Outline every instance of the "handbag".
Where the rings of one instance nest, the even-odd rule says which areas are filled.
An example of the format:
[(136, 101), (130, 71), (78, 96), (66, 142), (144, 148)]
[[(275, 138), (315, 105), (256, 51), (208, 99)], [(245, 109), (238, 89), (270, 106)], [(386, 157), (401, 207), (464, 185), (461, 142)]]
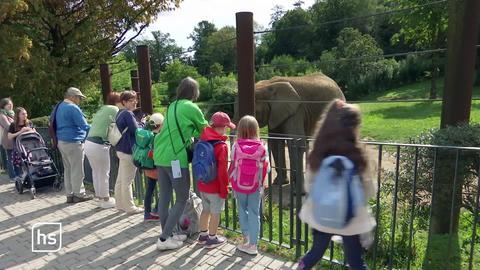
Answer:
[(51, 147), (52, 149), (56, 149), (58, 144), (58, 140), (56, 134), (56, 115), (58, 108), (61, 103), (62, 102), (58, 102), (54, 108), (51, 118), (49, 122), (48, 129), (48, 133), (51, 139)]
[(116, 122), (121, 113), (118, 113), (116, 117), (114, 122), (110, 123), (107, 130), (107, 138), (109, 142), (112, 146), (116, 146), (122, 137), (125, 132), (127, 131), (128, 127), (128, 125), (121, 133), (116, 124)]

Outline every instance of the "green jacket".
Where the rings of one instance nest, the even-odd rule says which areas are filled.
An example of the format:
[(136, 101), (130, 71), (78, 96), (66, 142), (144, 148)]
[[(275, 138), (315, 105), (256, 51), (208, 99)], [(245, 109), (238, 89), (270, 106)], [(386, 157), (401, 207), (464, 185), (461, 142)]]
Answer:
[(104, 141), (108, 141), (107, 136), (107, 131), (109, 126), (115, 119), (116, 115), (119, 110), (119, 108), (115, 106), (111, 105), (103, 105), (95, 114), (92, 120), (91, 127), (89, 131), (88, 137), (101, 137)]
[[(171, 166), (171, 161), (179, 159), (181, 168), (188, 168), (187, 154), (185, 149), (190, 146), (192, 137), (198, 138), (203, 130), (208, 124), (198, 106), (189, 100), (182, 99), (174, 102), (169, 106), (163, 126), (159, 134), (154, 138), (154, 162), (156, 166)], [(186, 142), (184, 146), (175, 120), (174, 113), (175, 104), (178, 102), (176, 114), (181, 131)]]

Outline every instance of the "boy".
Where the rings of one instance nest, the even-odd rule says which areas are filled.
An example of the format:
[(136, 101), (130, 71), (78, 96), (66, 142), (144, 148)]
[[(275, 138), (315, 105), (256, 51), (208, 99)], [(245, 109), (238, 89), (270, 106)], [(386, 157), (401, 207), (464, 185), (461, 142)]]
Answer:
[(198, 244), (205, 244), (205, 248), (213, 248), (221, 245), (226, 242), (226, 238), (216, 235), (220, 219), (220, 214), (224, 209), (224, 204), (228, 194), (228, 147), (225, 141), (229, 138), (226, 136), (227, 128), (235, 129), (235, 125), (231, 121), (228, 115), (223, 112), (217, 112), (211, 116), (210, 126), (206, 127), (202, 133), (200, 139), (204, 141), (220, 142), (214, 144), (214, 152), (217, 163), (217, 174), (215, 179), (207, 183), (198, 180), (198, 188), (203, 205), (203, 210), (200, 217), (200, 234), (198, 240)]

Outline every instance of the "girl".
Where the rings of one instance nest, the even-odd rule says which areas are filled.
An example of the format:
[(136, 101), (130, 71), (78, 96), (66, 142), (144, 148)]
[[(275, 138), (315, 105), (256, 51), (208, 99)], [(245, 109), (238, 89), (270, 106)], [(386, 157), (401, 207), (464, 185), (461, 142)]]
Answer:
[[(306, 192), (310, 194), (315, 174), (320, 167), (323, 160), (332, 155), (344, 156), (352, 162), (356, 171), (362, 180), (363, 189), (365, 193), (365, 198), (369, 198), (375, 194), (375, 185), (366, 177), (362, 176), (366, 171), (367, 162), (363, 150), (359, 144), (359, 128), (361, 120), (361, 116), (358, 107), (346, 103), (340, 100), (335, 100), (328, 105), (322, 119), (322, 121), (315, 137), (314, 146), (307, 159), (308, 167), (304, 183)], [(313, 212), (313, 202), (308, 196), (299, 215), (300, 219), (309, 225), (313, 231), (313, 244), (311, 250), (303, 257), (299, 263), (298, 269), (311, 269), (322, 257), (333, 235), (337, 235), (342, 236), (345, 255), (348, 263), (351, 269), (368, 269), (362, 257), (362, 247), (360, 241), (360, 235), (368, 233), (375, 228), (375, 220), (370, 214), (367, 206), (361, 207), (345, 227), (341, 229), (335, 229), (323, 226), (319, 224), (315, 220)]]
[[(21, 134), (26, 132), (35, 131), (33, 127), (33, 125), (29, 119), (28, 121), (28, 116), (27, 111), (23, 108), (18, 106), (15, 110), (15, 114), (14, 121), (10, 126), (8, 131), (7, 138), (13, 142), (14, 143), (17, 136)], [(21, 167), (17, 166), (14, 165), (15, 177), (16, 178), (17, 178), (23, 175), (22, 174)]]
[(15, 173), (11, 157), (13, 147), (12, 142), (7, 136), (10, 125), (14, 122), (14, 117), (13, 104), (11, 98), (4, 98), (0, 100), (0, 149), (3, 160), (2, 159), (3, 164), (6, 164), (7, 171), (11, 181), (13, 181), (15, 177)]
[(230, 182), (238, 203), (240, 225), (243, 236), (243, 244), (236, 246), (239, 250), (252, 255), (257, 254), (257, 241), (259, 236), (260, 224), (260, 205), (265, 176), (269, 169), (268, 154), (263, 142), (259, 138), (259, 125), (256, 119), (252, 116), (247, 115), (241, 118), (238, 124), (237, 136), (237, 140), (233, 146), (232, 153), (232, 162), (229, 169)]

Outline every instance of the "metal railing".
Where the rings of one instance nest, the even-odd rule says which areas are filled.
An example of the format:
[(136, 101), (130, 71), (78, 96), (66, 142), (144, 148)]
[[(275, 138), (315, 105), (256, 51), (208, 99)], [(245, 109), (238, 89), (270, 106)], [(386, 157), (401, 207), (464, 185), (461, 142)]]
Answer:
[[(442, 269), (480, 269), (479, 213), (480, 177), (480, 148), (373, 142), (364, 142), (366, 154), (370, 161), (370, 176), (374, 178), (378, 191), (375, 197), (370, 200), (371, 209), (378, 225), (373, 233), (373, 244), (366, 254), (367, 263), (373, 269), (437, 269), (440, 264)], [(312, 144), (312, 140), (305, 138), (274, 138), (265, 138), (269, 144), (269, 156), (272, 166), (266, 180), (268, 186), (262, 204), (262, 212), (260, 236), (263, 243), (279, 247), (296, 258), (302, 256), (312, 246), (312, 239), (308, 225), (304, 224), (298, 217), (304, 198), (303, 181), (305, 170), (304, 153), (308, 153)], [(226, 230), (240, 233), (236, 202), (230, 192), (220, 226)], [(341, 243), (332, 241), (322, 263), (341, 266), (346, 266), (346, 260), (343, 254)], [(285, 164), (275, 164), (272, 152), (273, 144), (283, 140), (291, 153), (284, 155), (293, 162)], [(141, 201), (144, 197), (144, 189), (143, 174), (138, 172), (134, 182), (134, 196)], [(118, 160), (112, 150), (111, 175), (110, 186), (113, 191), (118, 167)], [(285, 185), (272, 185), (275, 175), (290, 176), (290, 183)], [(60, 155), (56, 151), (52, 151), (55, 162), (62, 168)], [(91, 172), (86, 161), (86, 182), (91, 182)], [(44, 138), (49, 138), (45, 129), (37, 128)]]

